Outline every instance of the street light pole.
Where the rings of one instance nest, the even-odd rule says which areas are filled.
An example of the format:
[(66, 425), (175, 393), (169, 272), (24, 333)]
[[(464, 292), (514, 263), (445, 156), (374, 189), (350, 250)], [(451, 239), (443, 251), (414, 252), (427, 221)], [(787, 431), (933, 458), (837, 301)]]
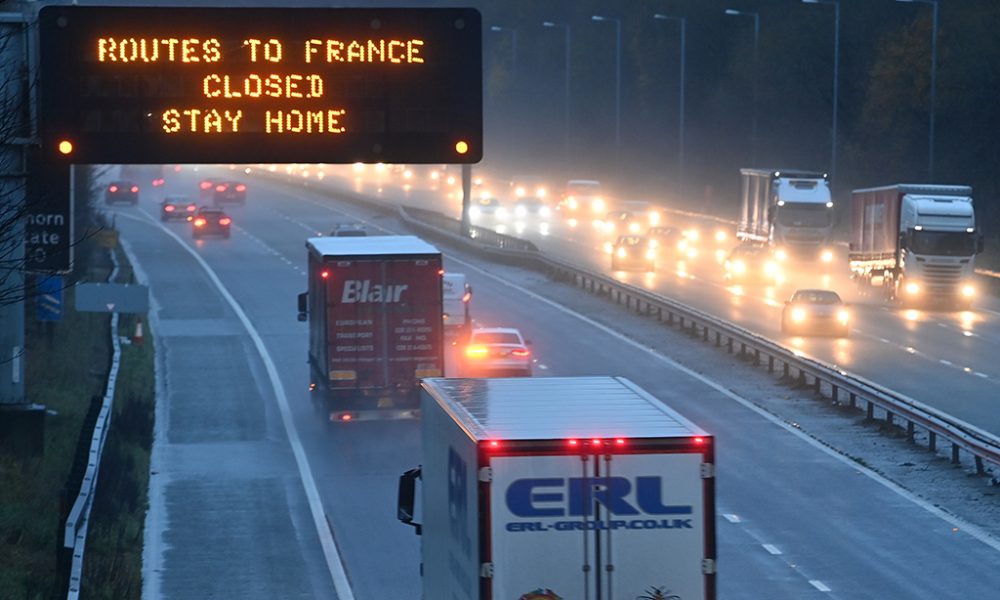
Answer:
[(835, 20), (834, 53), (833, 84), (832, 123), (831, 140), (831, 154), (830, 177), (835, 175), (837, 163), (837, 132), (839, 73), (839, 43), (840, 19), (839, 0), (802, 0), (803, 3), (812, 4), (828, 4), (834, 6)]
[(685, 171), (685, 90), (686, 78), (685, 74), (686, 56), (686, 18), (666, 15), (656, 13), (653, 18), (657, 20), (674, 20), (680, 23), (680, 52), (678, 128), (678, 191), (682, 193)]
[(571, 26), (567, 23), (557, 23), (549, 21), (545, 21), (542, 26), (550, 28), (560, 27), (565, 29), (565, 75), (564, 104), (564, 152), (565, 168), (568, 169), (570, 165), (570, 90), (571, 62)]
[(739, 16), (749, 16), (754, 18), (754, 69), (752, 91), (752, 123), (751, 146), (751, 166), (756, 166), (757, 158), (757, 152), (758, 90), (759, 68), (759, 14), (755, 12), (750, 12), (733, 9), (726, 9), (724, 14)]
[(934, 155), (935, 123), (936, 77), (936, 57), (937, 37), (939, 18), (939, 5), (937, 0), (897, 0), (897, 2), (915, 3), (917, 2), (932, 5), (932, 30), (931, 53), (931, 67), (930, 72), (931, 78), (929, 95), (930, 99), (929, 132), (928, 173), (928, 180), (934, 182)]
[(621, 20), (618, 18), (606, 17), (598, 15), (592, 15), (592, 21), (608, 21), (614, 23), (616, 28), (616, 51), (615, 76), (616, 84), (615, 107), (616, 120), (615, 121), (615, 162), (616, 172), (620, 167), (621, 131), (621, 39)]

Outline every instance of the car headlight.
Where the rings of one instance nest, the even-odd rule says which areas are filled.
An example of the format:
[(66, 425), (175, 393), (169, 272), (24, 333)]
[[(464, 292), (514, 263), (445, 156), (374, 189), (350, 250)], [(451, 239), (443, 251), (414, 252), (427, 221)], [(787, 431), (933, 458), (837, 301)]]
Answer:
[(507, 218), (508, 214), (508, 212), (505, 208), (501, 207), (500, 207), (496, 209), (495, 213), (498, 218), (503, 219)]
[(546, 206), (544, 206), (539, 209), (539, 215), (543, 217), (544, 218), (549, 218), (551, 215), (551, 211), (550, 207)]
[(691, 259), (695, 259), (696, 258), (698, 254), (698, 250), (697, 249), (692, 247), (687, 250), (687, 257)]
[(521, 197), (525, 196), (526, 192), (525, 188), (523, 187), (520, 187), (516, 188), (515, 193), (517, 197)]
[(646, 259), (650, 260), (654, 260), (656, 256), (656, 254), (655, 250), (651, 249), (647, 249), (646, 254)]
[(591, 208), (593, 212), (598, 212), (598, 213), (606, 211), (606, 205), (605, 201), (601, 198), (595, 198), (591, 204)]
[(536, 190), (536, 194), (538, 198), (543, 198), (547, 195), (547, 190), (543, 187), (541, 187)]
[(515, 215), (519, 217), (523, 217), (527, 215), (527, 211), (526, 207), (520, 205), (515, 207), (514, 211)]
[(737, 260), (732, 263), (732, 270), (736, 273), (741, 274), (746, 272), (746, 266), (745, 262), (741, 260)]
[(679, 251), (683, 251), (687, 249), (688, 245), (688, 243), (686, 239), (682, 240), (680, 240), (677, 244), (677, 248)]
[(778, 270), (778, 266), (776, 262), (772, 261), (767, 261), (764, 265), (764, 270), (765, 274), (774, 276)]
[(571, 197), (567, 199), (567, 206), (572, 210), (577, 210), (579, 206), (578, 202), (575, 198)]
[(661, 216), (659, 212), (654, 211), (649, 214), (649, 222), (650, 226), (658, 226), (661, 220)]
[(849, 320), (849, 314), (847, 310), (840, 310), (837, 314), (837, 318), (841, 323), (846, 325)]
[(727, 234), (725, 231), (719, 230), (715, 232), (715, 238), (716, 242), (724, 242), (727, 238)]
[(481, 211), (479, 207), (473, 206), (469, 208), (469, 215), (470, 219), (478, 219), (481, 215)]
[(970, 285), (964, 285), (961, 289), (961, 294), (965, 297), (969, 298), (974, 297), (976, 293), (974, 286)]
[(780, 248), (775, 251), (774, 255), (777, 260), (782, 261), (786, 260), (788, 256), (786, 249)]
[(640, 229), (640, 225), (637, 223), (633, 222), (629, 224), (628, 228), (631, 233), (638, 233)]
[(910, 282), (905, 285), (905, 290), (907, 294), (914, 295), (918, 294), (920, 291), (920, 287), (918, 283), (914, 282)]
[(616, 255), (620, 258), (626, 258), (627, 256), (627, 250), (623, 247), (619, 247), (616, 252)]
[(833, 261), (834, 256), (832, 250), (823, 250), (821, 253), (820, 258), (822, 262), (829, 263)]
[(800, 323), (806, 320), (807, 314), (805, 310), (801, 308), (794, 308), (791, 313), (791, 317), (794, 322)]

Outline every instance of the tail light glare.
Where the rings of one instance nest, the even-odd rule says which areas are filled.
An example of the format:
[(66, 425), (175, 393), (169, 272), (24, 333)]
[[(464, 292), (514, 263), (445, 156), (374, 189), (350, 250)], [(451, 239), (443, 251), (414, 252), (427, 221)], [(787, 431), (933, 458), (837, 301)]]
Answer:
[(132, 186), (129, 190), (133, 193), (137, 193), (139, 190), (138, 186)]
[(111, 185), (109, 188), (109, 192), (114, 193), (118, 192), (119, 187), (115, 185)]
[(439, 275), (443, 276), (445, 272), (443, 268), (440, 268), (438, 271), (438, 275)]
[(705, 441), (703, 437), (696, 437), (695, 436), (694, 441), (696, 444), (703, 444), (704, 442)]
[(625, 444), (625, 440), (622, 438), (616, 438), (615, 443), (616, 445), (620, 446), (624, 446)]
[(220, 225), (227, 226), (231, 224), (231, 219), (228, 217), (223, 217), (218, 220)]
[(226, 185), (222, 184), (216, 186), (215, 191), (219, 192), (223, 192), (226, 191), (227, 187)]
[(163, 209), (167, 212), (174, 212), (176, 208), (174, 205), (166, 205)]
[(568, 440), (568, 445), (572, 447), (576, 447), (579, 445), (579, 441), (575, 439), (572, 439)]
[(463, 302), (467, 303), (470, 301), (471, 297), (471, 293), (468, 293), (468, 292), (463, 295), (462, 300)]
[(330, 273), (329, 271), (325, 270), (320, 273), (321, 278), (326, 279), (329, 277)]
[(212, 186), (212, 185), (210, 181), (202, 181), (200, 184), (200, 189), (205, 190), (209, 190)]
[(602, 440), (598, 439), (594, 438), (596, 439), (591, 440), (591, 444), (594, 446), (598, 446), (602, 445)]
[(484, 346), (470, 346), (466, 348), (465, 353), (467, 357), (472, 358), (481, 358), (485, 357), (488, 353), (488, 349)]
[(340, 416), (340, 420), (343, 421), (349, 421), (353, 418), (351, 414), (347, 413)]
[(187, 205), (186, 210), (189, 212), (195, 212), (196, 210), (196, 205), (192, 204), (188, 204), (190, 205)]
[(195, 227), (202, 227), (206, 224), (206, 220), (204, 218), (198, 217), (200, 218), (195, 219), (193, 223)]
[(244, 192), (246, 190), (246, 186), (242, 184), (236, 186), (236, 191), (240, 192)]
[(500, 442), (496, 440), (493, 440), (489, 441), (489, 446), (492, 448), (499, 448), (500, 444)]
[(518, 357), (526, 357), (530, 355), (530, 351), (526, 349), (516, 349), (512, 351), (512, 355)]

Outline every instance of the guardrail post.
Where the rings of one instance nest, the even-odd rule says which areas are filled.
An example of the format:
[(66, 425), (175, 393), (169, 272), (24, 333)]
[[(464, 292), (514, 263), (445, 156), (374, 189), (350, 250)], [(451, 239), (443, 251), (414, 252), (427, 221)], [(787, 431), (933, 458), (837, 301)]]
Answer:
[(839, 403), (839, 389), (837, 385), (831, 382), (831, 397), (833, 403)]
[(718, 331), (716, 331), (715, 336), (715, 344), (716, 348), (721, 346), (721, 333)]
[(952, 453), (951, 464), (960, 464), (960, 454), (959, 456), (960, 449), (959, 445), (952, 443), (952, 450), (951, 455)]
[(985, 475), (985, 470), (982, 457), (976, 455), (975, 462), (976, 474), (980, 476)]
[(915, 438), (915, 424), (911, 421), (907, 421), (907, 441), (913, 443)]
[(760, 353), (759, 349), (755, 349), (754, 354), (754, 366), (760, 366), (761, 362), (760, 357)]
[(937, 434), (933, 431), (929, 431), (929, 436), (928, 449), (932, 452), (936, 452), (936, 442)]
[(799, 387), (803, 387), (807, 384), (806, 379), (805, 372), (801, 369), (799, 369), (798, 374), (798, 385)]
[(886, 410), (886, 421), (887, 425), (891, 426), (894, 425), (894, 414), (890, 411)]
[(774, 370), (774, 357), (769, 355), (768, 358), (768, 372), (773, 374)]
[(741, 342), (740, 347), (740, 356), (743, 357), (746, 353), (746, 344)]
[(662, 307), (657, 307), (657, 320), (662, 323), (663, 317), (663, 311)]
[(729, 337), (727, 341), (727, 350), (729, 354), (733, 354), (733, 338)]
[(703, 341), (706, 342), (709, 340), (709, 329), (707, 325), (703, 328)]
[(849, 394), (849, 404), (851, 408), (857, 408), (857, 398), (856, 394), (852, 392), (852, 393)]
[(785, 362), (783, 364), (783, 378), (786, 379), (790, 377), (790, 370), (789, 363)]
[(874, 404), (870, 399), (867, 403), (866, 418), (871, 421), (874, 417)]

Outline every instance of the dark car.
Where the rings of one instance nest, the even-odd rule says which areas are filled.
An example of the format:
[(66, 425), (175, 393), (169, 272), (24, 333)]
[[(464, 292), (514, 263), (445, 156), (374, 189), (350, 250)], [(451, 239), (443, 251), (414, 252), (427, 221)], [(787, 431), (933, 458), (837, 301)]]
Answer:
[(193, 216), (197, 211), (197, 207), (196, 203), (186, 196), (167, 196), (161, 203), (160, 216), (162, 221), (179, 220), (186, 220), (189, 216)]
[(533, 218), (548, 219), (551, 215), (551, 208), (540, 198), (536, 196), (524, 196), (517, 199), (514, 205), (514, 216), (517, 218)]
[(613, 271), (626, 270), (655, 271), (656, 250), (650, 247), (649, 240), (643, 236), (629, 235), (624, 235), (618, 237), (612, 249), (612, 256), (611, 265)]
[(191, 219), (192, 225), (192, 232), (193, 238), (197, 239), (211, 235), (217, 235), (227, 239), (230, 237), (231, 218), (221, 209), (212, 207), (202, 207), (198, 211)]
[(214, 183), (213, 203), (217, 204), (228, 203), (245, 203), (246, 197), (246, 185), (242, 183), (234, 181), (220, 181)]
[(364, 226), (359, 224), (338, 224), (333, 230), (330, 235), (333, 237), (367, 237), (367, 232)]
[(731, 251), (724, 264), (725, 270), (725, 280), (735, 282), (758, 283), (770, 284), (779, 282), (783, 279), (779, 263), (767, 248), (756, 246), (738, 246)]
[(214, 190), (216, 183), (213, 179), (208, 178), (200, 180), (199, 184), (199, 200), (202, 202), (208, 202), (212, 200), (214, 195)]
[(663, 251), (678, 251), (678, 244), (683, 238), (681, 231), (674, 227), (666, 226), (648, 227), (646, 235), (652, 247)]
[(111, 182), (106, 189), (105, 200), (107, 204), (120, 203), (128, 203), (134, 205), (138, 204), (139, 194), (139, 186), (132, 182), (123, 180)]
[(830, 290), (812, 289), (797, 290), (785, 304), (782, 312), (781, 331), (787, 334), (825, 334), (848, 337), (850, 314), (838, 294)]

